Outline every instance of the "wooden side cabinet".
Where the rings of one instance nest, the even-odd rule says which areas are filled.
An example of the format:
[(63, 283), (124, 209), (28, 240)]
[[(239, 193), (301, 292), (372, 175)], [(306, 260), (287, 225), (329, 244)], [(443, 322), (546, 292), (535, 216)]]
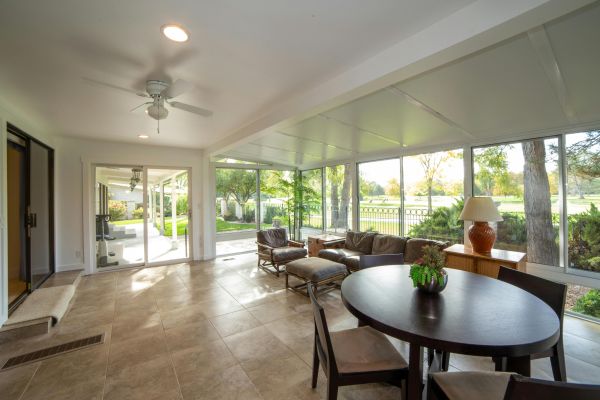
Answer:
[(473, 252), (471, 248), (465, 248), (465, 245), (456, 244), (445, 249), (447, 266), (453, 268), (497, 278), (500, 266), (504, 266), (525, 272), (526, 268), (526, 254), (520, 252), (492, 249), (491, 254), (481, 254)]
[(319, 235), (314, 235), (308, 236), (308, 253), (309, 257), (317, 257), (320, 250), (324, 248), (324, 245), (328, 242), (344, 239), (344, 237), (337, 236), (328, 234), (323, 234)]

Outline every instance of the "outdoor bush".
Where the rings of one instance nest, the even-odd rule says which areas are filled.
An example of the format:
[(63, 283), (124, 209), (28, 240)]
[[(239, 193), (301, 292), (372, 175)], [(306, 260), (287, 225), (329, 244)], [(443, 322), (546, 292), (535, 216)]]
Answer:
[(181, 195), (177, 198), (177, 202), (176, 209), (177, 215), (184, 215), (188, 213), (188, 200), (187, 195)]
[(127, 209), (126, 202), (122, 201), (109, 200), (108, 205), (109, 213), (111, 221), (125, 220), (127, 216)]
[(578, 268), (596, 271), (600, 271), (600, 212), (594, 204), (591, 204), (589, 211), (582, 213), (569, 216), (569, 246), (568, 250), (569, 254), (569, 262), (571, 266)]
[(132, 213), (133, 219), (141, 219), (145, 216), (144, 215), (143, 207), (139, 207), (139, 208), (134, 209)]
[(573, 308), (574, 311), (578, 312), (595, 317), (600, 318), (600, 290), (596, 289), (592, 289), (583, 296), (579, 298)]
[(272, 224), (273, 218), (276, 217), (280, 216), (284, 213), (277, 208), (279, 207), (273, 206), (266, 206), (265, 214), (263, 220), (264, 223), (268, 224)]
[(249, 223), (251, 222), (255, 222), (255, 209), (247, 206), (248, 207), (244, 207), (243, 211), (242, 215), (243, 214), (242, 218), (243, 222)]
[(458, 199), (451, 207), (441, 207), (437, 208), (431, 213), (430, 217), (418, 224), (411, 227), (408, 236), (414, 237), (444, 239), (450, 240), (453, 242), (462, 242), (464, 229), (464, 225), (463, 221), (459, 220), (459, 217), (464, 205), (464, 199)]
[(498, 224), (497, 233), (497, 242), (508, 244), (512, 244), (521, 245), (527, 241), (527, 231), (524, 213), (512, 213), (504, 212), (502, 214), (503, 222)]

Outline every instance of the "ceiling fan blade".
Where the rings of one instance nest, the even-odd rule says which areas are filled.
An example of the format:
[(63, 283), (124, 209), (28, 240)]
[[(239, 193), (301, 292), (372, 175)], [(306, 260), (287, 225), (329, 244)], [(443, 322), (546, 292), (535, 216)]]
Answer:
[(114, 89), (123, 92), (136, 95), (142, 97), (149, 97), (147, 93), (126, 88), (100, 81), (95, 80), (90, 78), (82, 77), (83, 81), (91, 85), (101, 87)]
[(178, 79), (173, 83), (160, 94), (170, 99), (178, 96), (184, 93), (193, 88), (193, 84), (190, 83), (182, 79)]
[(197, 114), (205, 117), (209, 117), (213, 115), (213, 112), (209, 110), (197, 107), (187, 104), (174, 101), (176, 102), (171, 102), (167, 103), (169, 104), (174, 108), (181, 109), (181, 110)]
[(153, 104), (153, 102), (146, 102), (144, 103), (143, 103), (130, 110), (130, 112), (135, 112), (135, 111), (140, 109), (142, 107), (146, 105)]

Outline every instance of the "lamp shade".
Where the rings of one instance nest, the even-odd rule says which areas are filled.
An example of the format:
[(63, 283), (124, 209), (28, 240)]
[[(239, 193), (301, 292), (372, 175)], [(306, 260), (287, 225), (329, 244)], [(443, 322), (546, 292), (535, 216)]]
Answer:
[(471, 197), (466, 200), (462, 213), (459, 218), (460, 220), (494, 222), (503, 221), (502, 217), (499, 213), (491, 197)]

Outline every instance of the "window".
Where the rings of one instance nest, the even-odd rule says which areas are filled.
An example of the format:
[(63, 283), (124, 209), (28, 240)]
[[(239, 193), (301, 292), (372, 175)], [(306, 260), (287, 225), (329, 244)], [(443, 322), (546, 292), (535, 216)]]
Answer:
[(240, 169), (216, 168), (216, 211), (217, 209), (216, 222), (217, 232), (226, 232), (256, 229), (256, 215), (257, 171)]
[(346, 231), (351, 228), (352, 186), (351, 172), (349, 164), (326, 167), (326, 230), (330, 232), (341, 233)]
[(283, 227), (288, 229), (288, 231), (293, 232), (293, 204), (294, 190), (293, 185), (294, 177), (292, 171), (264, 170), (259, 170), (260, 182), (260, 217), (261, 229), (267, 229), (271, 227)]
[(557, 138), (531, 140), (515, 143), (498, 145), (473, 149), (473, 194), (477, 196), (492, 196), (504, 221), (496, 223), (497, 238), (494, 248), (526, 252), (528, 262), (559, 266), (559, 218), (558, 209), (559, 155)]
[(566, 208), (568, 219), (568, 267), (577, 270), (582, 270), (600, 274), (600, 212), (597, 207), (600, 199), (600, 131), (593, 132), (570, 134), (565, 136), (565, 150), (567, 175), (566, 184)]
[(400, 158), (362, 163), (358, 165), (359, 189), (359, 230), (368, 231), (376, 231), (380, 233), (399, 235), (401, 227), (399, 218), (401, 206), (400, 195)]
[(323, 228), (323, 222), (322, 197), (323, 193), (322, 186), (322, 169), (313, 169), (313, 170), (302, 171), (302, 184), (303, 188), (302, 199), (303, 204), (301, 228), (302, 237), (305, 237), (312, 233), (320, 233)]
[(458, 219), (463, 207), (463, 185), (464, 177), (463, 154), (462, 149), (422, 154), (403, 158), (404, 197), (404, 234), (411, 237), (427, 238), (446, 241), (453, 243), (462, 243), (464, 239), (463, 223)]

